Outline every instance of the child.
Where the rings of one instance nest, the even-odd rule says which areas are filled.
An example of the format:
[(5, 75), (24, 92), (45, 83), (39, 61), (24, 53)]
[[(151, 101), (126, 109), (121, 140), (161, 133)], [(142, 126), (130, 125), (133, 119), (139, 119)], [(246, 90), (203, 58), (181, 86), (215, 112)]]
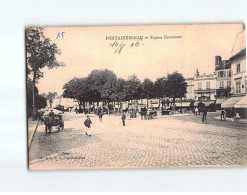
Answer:
[(196, 106), (195, 110), (194, 114), (195, 113), (196, 116), (198, 112), (198, 108)]
[(237, 122), (240, 118), (240, 116), (238, 112), (236, 112), (236, 120)]
[[(91, 122), (90, 117), (91, 116), (87, 115), (87, 119), (84, 121), (84, 125), (88, 128), (90, 128), (91, 127), (92, 121)], [(92, 136), (90, 135), (86, 132), (85, 132), (87, 136)]]

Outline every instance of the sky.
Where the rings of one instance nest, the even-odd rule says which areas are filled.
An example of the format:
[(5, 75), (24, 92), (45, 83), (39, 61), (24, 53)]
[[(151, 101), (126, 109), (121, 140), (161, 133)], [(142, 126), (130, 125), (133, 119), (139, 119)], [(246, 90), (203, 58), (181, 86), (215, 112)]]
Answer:
[[(48, 27), (44, 28), (44, 33), (46, 37), (50, 38), (52, 42), (56, 44), (62, 53), (57, 56), (57, 61), (65, 63), (66, 67), (61, 67), (54, 69), (41, 69), (44, 73), (44, 77), (40, 79), (37, 85), (40, 93), (56, 92), (60, 95), (63, 91), (63, 85), (74, 77), (85, 77), (94, 69), (108, 69), (113, 71), (117, 76), (126, 79), (135, 73), (140, 80), (148, 78), (154, 81), (158, 78), (166, 75), (175, 71), (182, 73), (185, 78), (193, 77), (197, 68), (201, 74), (209, 74), (214, 73), (215, 56), (220, 55), (223, 59), (229, 59), (237, 34), (242, 31), (242, 24), (204, 24), (198, 25), (195, 24), (191, 25), (163, 25), (141, 26), (111, 26), (85, 27)], [(143, 36), (143, 40), (134, 39), (130, 40), (108, 40), (114, 36), (136, 36), (136, 38)], [(175, 36), (181, 38), (165, 39), (164, 36)], [(158, 37), (162, 39), (151, 39), (151, 37)], [(120, 55), (118, 52), (120, 47), (122, 47)]]

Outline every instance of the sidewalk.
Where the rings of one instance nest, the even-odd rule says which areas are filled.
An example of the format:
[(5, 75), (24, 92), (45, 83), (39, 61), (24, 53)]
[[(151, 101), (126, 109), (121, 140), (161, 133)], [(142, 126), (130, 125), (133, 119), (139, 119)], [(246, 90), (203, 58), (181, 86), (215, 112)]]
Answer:
[(37, 120), (35, 121), (34, 122), (32, 118), (28, 118), (28, 147), (30, 147), (32, 140), (33, 137), (35, 132), (38, 125), (38, 121)]
[[(226, 116), (226, 121), (231, 121), (236, 122), (243, 123), (247, 124), (247, 119), (239, 119), (238, 121), (234, 121), (234, 118), (227, 118)], [(220, 118), (220, 116), (217, 116), (213, 118), (216, 118), (214, 119), (221, 120), (221, 116)], [(223, 122), (225, 120), (223, 119), (222, 119)]]

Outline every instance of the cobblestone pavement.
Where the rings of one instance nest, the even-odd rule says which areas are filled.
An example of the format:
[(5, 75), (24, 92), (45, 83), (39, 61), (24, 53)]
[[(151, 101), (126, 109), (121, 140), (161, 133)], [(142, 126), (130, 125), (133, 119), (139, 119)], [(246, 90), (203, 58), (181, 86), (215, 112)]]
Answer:
[(92, 134), (91, 138), (85, 135), (85, 128), (83, 124), (86, 117), (82, 114), (67, 113), (64, 117), (65, 121), (65, 130), (58, 132), (55, 128), (50, 136), (45, 136), (44, 125), (39, 126), (32, 142), (29, 154), (29, 166), (31, 170), (68, 169), (97, 169), (120, 168), (139, 168), (192, 167), (212, 167), (243, 166), (247, 164), (247, 157), (246, 153), (247, 145), (247, 130), (245, 124), (238, 124), (235, 129), (232, 125), (227, 126), (223, 121), (214, 120), (210, 113), (208, 119), (209, 124), (201, 124), (201, 117), (186, 114), (178, 116), (163, 116), (156, 119), (148, 120), (142, 120), (139, 118), (126, 120), (126, 126), (122, 127), (120, 116), (103, 116), (103, 122), (99, 123), (97, 116), (92, 116), (91, 119), (93, 123), (92, 127), (88, 132)]

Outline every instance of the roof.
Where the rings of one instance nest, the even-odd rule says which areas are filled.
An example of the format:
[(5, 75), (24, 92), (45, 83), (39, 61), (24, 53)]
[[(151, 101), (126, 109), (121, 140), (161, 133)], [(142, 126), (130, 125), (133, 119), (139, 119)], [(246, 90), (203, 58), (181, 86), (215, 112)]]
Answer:
[(230, 58), (231, 61), (232, 59), (232, 61), (241, 57), (245, 55), (246, 55), (246, 48), (242, 50), (237, 53)]
[(190, 77), (192, 78), (185, 78), (185, 80), (194, 80), (194, 77)]
[(241, 98), (242, 99), (233, 106), (236, 108), (247, 108), (247, 96), (245, 96)]
[(245, 30), (241, 31), (241, 32), (237, 34), (232, 50), (232, 56), (236, 55), (238, 53), (242, 50), (246, 48), (246, 31)]
[(207, 75), (200, 75), (195, 77), (195, 80), (210, 79), (216, 79), (216, 75), (214, 74), (211, 74)]

